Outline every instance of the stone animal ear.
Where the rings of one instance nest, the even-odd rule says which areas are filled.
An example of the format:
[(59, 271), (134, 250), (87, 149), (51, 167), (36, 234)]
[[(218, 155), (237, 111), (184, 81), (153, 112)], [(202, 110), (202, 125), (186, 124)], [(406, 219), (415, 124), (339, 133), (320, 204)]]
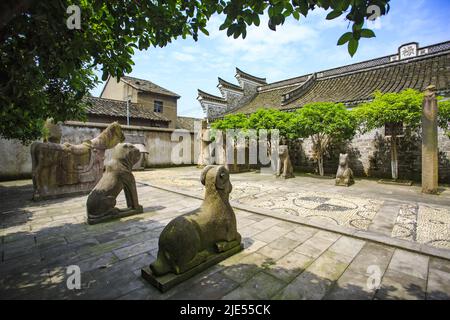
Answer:
[(207, 172), (214, 167), (213, 165), (210, 165), (206, 166), (203, 170), (201, 174), (201, 182), (204, 186), (205, 185)]
[(216, 189), (223, 190), (221, 189), (225, 189), (225, 187), (229, 180), (229, 173), (227, 169), (224, 167), (222, 166), (217, 170), (216, 175), (216, 180), (215, 178), (216, 184)]

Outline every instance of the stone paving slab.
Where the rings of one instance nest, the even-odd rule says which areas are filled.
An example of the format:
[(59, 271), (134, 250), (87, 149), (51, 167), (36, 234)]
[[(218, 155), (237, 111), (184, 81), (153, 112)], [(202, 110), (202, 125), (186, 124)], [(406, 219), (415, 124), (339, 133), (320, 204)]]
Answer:
[[(439, 196), (425, 195), (420, 192), (420, 187), (409, 187), (393, 185), (383, 185), (382, 189), (374, 180), (358, 180), (356, 184), (349, 188), (336, 188), (332, 180), (301, 176), (284, 181), (276, 180), (273, 176), (251, 172), (232, 175), (234, 190), (230, 199), (241, 208), (248, 207), (270, 211), (275, 215), (280, 214), (305, 219), (314, 225), (316, 223), (327, 225), (331, 227), (336, 226), (359, 230), (369, 230), (390, 237), (394, 237), (442, 248), (450, 248), (450, 194), (450, 190), (445, 189)], [(163, 176), (153, 171), (139, 173), (138, 179), (159, 186), (169, 188), (175, 187), (178, 191), (202, 197), (202, 188), (197, 179), (200, 169), (193, 168), (171, 168), (163, 169)], [(397, 219), (397, 215), (402, 213), (401, 207), (406, 204), (413, 204), (419, 208), (420, 213), (414, 232), (417, 236), (413, 237), (409, 236), (409, 225), (405, 225), (403, 219)]]
[[(84, 223), (86, 196), (33, 203), (26, 199), (27, 192), (19, 192), (14, 201), (8, 201), (8, 205), (0, 208), (0, 299), (239, 299), (450, 299), (450, 260), (411, 251), (373, 241), (363, 237), (356, 238), (351, 234), (336, 233), (286, 220), (236, 209), (238, 228), (243, 237), (244, 250), (201, 273), (163, 294), (140, 278), (140, 269), (148, 265), (156, 255), (158, 237), (165, 225), (173, 218), (201, 205), (201, 200), (138, 183), (138, 193), (145, 210), (144, 214), (90, 227)], [(81, 290), (68, 290), (66, 283), (67, 279), (66, 268), (70, 265), (78, 265), (81, 270)], [(370, 287), (374, 274), (370, 272), (375, 265), (378, 270), (379, 287)], [(189, 178), (191, 173), (178, 169), (181, 177)], [(118, 203), (124, 206), (125, 200), (121, 194)], [(21, 219), (14, 219), (14, 212), (20, 215)], [(183, 183), (190, 183), (195, 180), (187, 180)], [(257, 193), (257, 187), (250, 191)]]

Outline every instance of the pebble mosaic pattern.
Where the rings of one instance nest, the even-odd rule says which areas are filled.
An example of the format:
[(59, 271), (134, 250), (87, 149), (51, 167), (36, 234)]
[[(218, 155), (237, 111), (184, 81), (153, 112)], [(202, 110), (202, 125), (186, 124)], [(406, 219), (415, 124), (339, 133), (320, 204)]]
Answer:
[(435, 208), (423, 205), (410, 205), (406, 204), (401, 206), (397, 219), (392, 232), (392, 236), (394, 237), (426, 244), (443, 248), (450, 248), (450, 211), (443, 208)]

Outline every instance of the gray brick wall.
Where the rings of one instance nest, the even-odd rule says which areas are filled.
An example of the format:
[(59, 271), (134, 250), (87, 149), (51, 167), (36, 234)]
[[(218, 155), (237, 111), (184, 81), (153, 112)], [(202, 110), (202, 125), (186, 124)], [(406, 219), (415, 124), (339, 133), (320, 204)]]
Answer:
[[(358, 135), (350, 142), (342, 145), (330, 147), (329, 154), (325, 157), (324, 166), (326, 174), (335, 174), (337, 169), (339, 153), (349, 152), (350, 156), (351, 166), (356, 176), (364, 177), (387, 178), (391, 178), (390, 155), (390, 142), (384, 138), (384, 130), (378, 129), (363, 135)], [(421, 138), (420, 133), (410, 133), (399, 139), (398, 147), (399, 165), (399, 179), (410, 179), (416, 181), (421, 181)], [(317, 167), (316, 163), (312, 158), (312, 143), (309, 138), (302, 141), (290, 142), (291, 158), (294, 165), (297, 169), (309, 172), (317, 172)], [(438, 142), (439, 150), (439, 182), (450, 184), (450, 139), (440, 129)]]

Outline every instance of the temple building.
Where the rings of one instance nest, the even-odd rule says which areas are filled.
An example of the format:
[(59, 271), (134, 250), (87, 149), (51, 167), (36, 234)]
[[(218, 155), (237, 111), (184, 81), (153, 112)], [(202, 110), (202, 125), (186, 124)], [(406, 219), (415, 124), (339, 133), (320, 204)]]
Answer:
[(400, 46), (397, 53), (387, 56), (331, 69), (321, 71), (267, 84), (267, 79), (248, 74), (237, 68), (235, 76), (239, 84), (234, 84), (219, 78), (217, 86), (220, 92), (220, 96), (215, 95), (198, 90), (198, 99), (208, 119), (212, 120), (230, 113), (238, 113), (250, 114), (261, 108), (275, 108), (286, 111), (291, 111), (308, 103), (319, 102), (340, 102), (350, 107), (372, 100), (374, 91), (379, 90), (383, 92), (399, 92), (404, 89), (411, 88), (422, 91), (430, 84), (434, 84), (437, 88), (437, 94), (443, 96), (450, 96), (450, 41), (424, 47), (420, 47), (418, 43), (410, 43)]
[[(384, 93), (397, 92), (410, 88), (422, 91), (431, 84), (436, 85), (438, 96), (450, 97), (450, 41), (427, 46), (421, 48), (417, 42), (401, 45), (394, 54), (336, 68), (325, 70), (267, 84), (266, 78), (254, 76), (236, 68), (236, 76), (237, 84), (219, 78), (217, 86), (221, 95), (216, 95), (198, 90), (198, 99), (209, 123), (228, 114), (236, 113), (251, 114), (261, 108), (274, 108), (288, 112), (313, 102), (331, 102), (342, 103), (351, 108), (373, 99), (374, 92), (378, 90)], [(363, 135), (357, 134), (347, 145), (340, 145), (330, 151), (324, 162), (325, 173), (332, 175), (336, 173), (337, 161), (340, 152), (350, 154), (351, 165), (357, 176), (364, 176), (390, 178), (391, 170), (389, 143), (383, 127)], [(399, 144), (399, 179), (421, 180), (421, 139), (420, 134), (401, 137)], [(310, 137), (289, 142), (290, 154), (293, 165), (299, 170), (312, 172), (317, 170)], [(439, 135), (439, 181), (450, 184), (450, 140), (441, 129)]]

